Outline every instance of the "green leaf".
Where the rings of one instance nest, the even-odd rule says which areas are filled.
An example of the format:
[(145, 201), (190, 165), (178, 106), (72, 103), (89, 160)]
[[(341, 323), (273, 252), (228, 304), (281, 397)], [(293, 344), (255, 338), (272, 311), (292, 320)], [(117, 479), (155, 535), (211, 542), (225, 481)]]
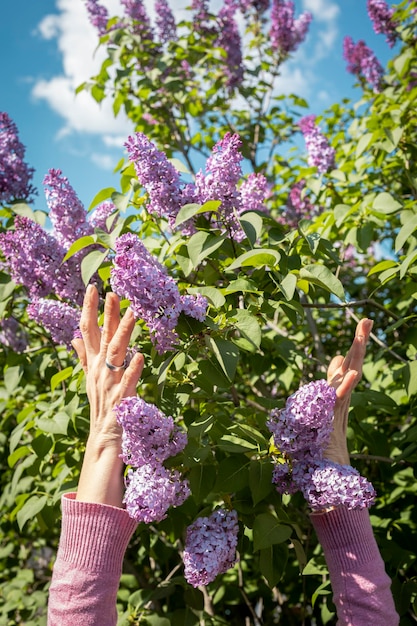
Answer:
[(91, 245), (96, 243), (97, 239), (97, 235), (90, 235), (79, 238), (75, 241), (70, 247), (63, 259), (62, 264), (76, 253), (85, 248)]
[(263, 225), (263, 221), (261, 216), (257, 213), (253, 212), (248, 212), (243, 214), (240, 218), (240, 223), (251, 245), (253, 246), (259, 238), (262, 232)]
[(239, 337), (234, 339), (234, 343), (243, 349), (252, 352), (256, 351), (260, 345), (262, 337), (262, 331), (256, 316), (255, 316), (247, 310), (243, 309), (237, 309), (232, 316), (236, 318), (235, 326), (239, 332)]
[(384, 260), (375, 265), (368, 273), (368, 277), (376, 273), (379, 273), (391, 268), (396, 267), (397, 267), (397, 263), (393, 260)]
[(98, 205), (104, 201), (110, 198), (111, 198), (112, 194), (116, 192), (116, 191), (113, 187), (110, 187), (103, 189), (96, 194), (91, 202), (89, 207), (88, 208), (88, 212), (89, 212)]
[(233, 381), (236, 371), (237, 365), (239, 358), (239, 349), (235, 344), (227, 340), (220, 338), (213, 338), (207, 335), (206, 335), (205, 340), (207, 345), (211, 350), (229, 381)]
[(252, 451), (257, 450), (257, 446), (241, 438), (234, 435), (230, 435), (226, 434), (221, 437), (218, 444), (218, 448), (227, 452), (235, 453), (242, 452), (248, 452)]
[(98, 250), (94, 250), (83, 258), (81, 264), (81, 273), (82, 279), (85, 285), (87, 285), (94, 274), (97, 272), (101, 265), (107, 257), (109, 253), (109, 250), (103, 251)]
[(36, 421), (36, 426), (42, 431), (48, 433), (55, 434), (59, 434), (66, 435), (70, 418), (68, 414), (62, 411), (57, 413), (50, 418), (39, 417)]
[(292, 533), (291, 527), (287, 525), (283, 525), (277, 517), (271, 513), (262, 513), (256, 516), (253, 527), (253, 534), (254, 550), (262, 550), (275, 544), (279, 544), (285, 542), (291, 537)]
[(176, 218), (175, 222), (175, 226), (177, 227), (186, 221), (190, 219), (196, 215), (208, 212), (216, 212), (221, 204), (221, 202), (212, 200), (213, 201), (208, 201), (203, 204), (192, 203), (184, 205), (179, 211)]
[(51, 377), (51, 391), (54, 391), (59, 384), (70, 377), (71, 377), (73, 371), (73, 367), (69, 366), (63, 370), (58, 372)]
[(365, 134), (361, 136), (357, 144), (356, 149), (356, 158), (357, 158), (362, 155), (362, 154), (368, 147), (371, 142), (373, 137), (373, 133), (365, 133)]
[(34, 495), (29, 498), (18, 512), (17, 515), (17, 520), (20, 530), (22, 530), (27, 521), (34, 518), (45, 506), (47, 503), (47, 496), (45, 495), (40, 496)]
[(297, 283), (297, 279), (296, 275), (292, 273), (288, 273), (283, 279), (280, 283), (279, 287), (284, 296), (287, 301), (291, 301), (293, 298)]
[(412, 217), (407, 219), (405, 224), (401, 228), (395, 240), (395, 252), (398, 253), (403, 247), (407, 240), (411, 235), (417, 228), (417, 215), (413, 215)]
[(402, 205), (398, 202), (387, 192), (380, 192), (376, 197), (373, 202), (373, 208), (379, 212), (386, 214), (389, 214), (397, 211), (402, 208)]
[(344, 289), (340, 280), (334, 276), (326, 266), (320, 264), (308, 265), (300, 269), (300, 278), (317, 285), (332, 293), (337, 296), (340, 300), (344, 301), (345, 299)]
[(112, 201), (116, 207), (121, 213), (125, 212), (129, 204), (130, 200), (130, 194), (122, 194), (118, 192), (113, 192), (111, 196)]
[(198, 295), (196, 294), (200, 294), (207, 298), (214, 308), (219, 309), (225, 304), (226, 300), (221, 291), (214, 287), (200, 287), (196, 288), (188, 288), (188, 293)]
[(242, 267), (260, 267), (265, 266), (275, 267), (279, 262), (281, 258), (279, 252), (273, 249), (265, 249), (257, 248), (244, 253), (232, 262), (227, 268), (227, 270), (233, 270)]
[(273, 464), (269, 461), (252, 460), (250, 463), (249, 474), (249, 483), (254, 507), (262, 500), (267, 497), (274, 487), (272, 482)]
[(275, 587), (281, 579), (285, 570), (288, 558), (288, 547), (284, 544), (280, 544), (278, 545), (271, 545), (270, 547), (260, 550), (259, 557), (259, 568), (262, 574), (265, 578), (270, 588)]
[(403, 372), (403, 378), (407, 393), (409, 397), (417, 394), (417, 361), (412, 361), (404, 367)]
[(197, 504), (202, 503), (214, 486), (216, 479), (216, 469), (214, 465), (205, 465), (200, 463), (192, 468), (191, 469), (187, 476), (189, 481), (191, 490), (193, 497)]
[(249, 462), (243, 457), (234, 455), (225, 459), (219, 464), (217, 481), (214, 490), (219, 491), (222, 493), (233, 493), (245, 488), (248, 484), (248, 470)]
[(187, 245), (188, 253), (195, 269), (200, 263), (200, 262), (221, 246), (226, 238), (226, 236), (217, 236), (203, 231), (199, 231), (192, 236)]
[(255, 283), (250, 280), (242, 278), (238, 278), (238, 279), (231, 281), (228, 286), (221, 291), (225, 294), (229, 294), (237, 292), (241, 292), (245, 293), (248, 292), (253, 293), (257, 293), (259, 290)]

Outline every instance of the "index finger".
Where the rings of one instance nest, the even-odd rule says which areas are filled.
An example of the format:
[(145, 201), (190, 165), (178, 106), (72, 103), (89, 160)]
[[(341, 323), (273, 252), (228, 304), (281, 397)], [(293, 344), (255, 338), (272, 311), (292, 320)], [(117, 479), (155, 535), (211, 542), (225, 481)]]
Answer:
[(96, 354), (99, 350), (101, 338), (101, 332), (98, 325), (98, 312), (99, 296), (96, 287), (92, 285), (88, 285), (85, 293), (80, 323), (80, 330), (83, 338), (86, 354), (88, 359), (88, 354), (92, 352)]

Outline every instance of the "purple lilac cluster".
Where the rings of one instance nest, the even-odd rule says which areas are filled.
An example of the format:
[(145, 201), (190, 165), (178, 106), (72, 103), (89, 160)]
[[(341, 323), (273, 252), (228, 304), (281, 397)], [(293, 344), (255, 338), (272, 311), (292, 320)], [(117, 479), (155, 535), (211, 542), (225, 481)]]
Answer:
[(147, 523), (158, 522), (164, 519), (169, 508), (180, 506), (189, 497), (190, 493), (188, 482), (182, 479), (179, 470), (167, 469), (162, 465), (155, 466), (148, 464), (135, 469), (129, 469), (126, 478), (126, 489), (123, 502), (129, 515), (137, 522), (143, 522)]
[(380, 92), (382, 88), (383, 78), (383, 69), (375, 55), (362, 39), (355, 44), (350, 36), (346, 36), (343, 41), (343, 53), (344, 57), (347, 62), (347, 70), (359, 78), (363, 76), (364, 78), (371, 86), (376, 93)]
[(108, 14), (107, 9), (96, 0), (85, 0), (85, 2), (90, 22), (97, 30), (100, 36), (106, 34), (107, 30), (107, 25), (109, 17)]
[(71, 342), (79, 325), (81, 314), (81, 309), (72, 307), (65, 302), (44, 298), (34, 298), (27, 308), (28, 315), (50, 333), (52, 339), (55, 343), (64, 345), (71, 350)]
[(305, 181), (301, 180), (292, 186), (287, 199), (286, 208), (278, 220), (282, 224), (292, 229), (297, 228), (298, 222), (302, 219), (311, 219), (319, 213), (319, 209), (311, 203), (306, 193)]
[(270, 2), (270, 0), (240, 0), (238, 2), (240, 10), (244, 13), (253, 7), (257, 13), (261, 14), (268, 10)]
[(97, 228), (104, 231), (108, 233), (111, 232), (114, 226), (114, 222), (109, 225), (107, 221), (110, 216), (115, 214), (117, 210), (116, 206), (110, 201), (106, 201), (97, 206), (94, 210), (88, 217), (88, 223), (93, 229)]
[(352, 467), (338, 464), (322, 458), (331, 434), (336, 396), (336, 391), (323, 380), (312, 382), (302, 387), (288, 399), (284, 409), (271, 411), (267, 425), (273, 436), (275, 445), (283, 455), (282, 461), (275, 464), (273, 475), (273, 482), (280, 493), (294, 493), (300, 490), (313, 510), (342, 505), (352, 508), (370, 507), (374, 503), (375, 493), (373, 486)]
[[(236, 241), (241, 241), (245, 236), (238, 218), (244, 211), (253, 210), (266, 212), (266, 208), (264, 203), (269, 194), (269, 188), (266, 178), (261, 174), (251, 174), (238, 186), (242, 173), (241, 166), (242, 156), (240, 151), (241, 141), (237, 134), (226, 133), (224, 137), (216, 143), (206, 164), (204, 173), (201, 169), (196, 176), (195, 183), (182, 184), (179, 174), (163, 152), (158, 150), (154, 144), (143, 133), (137, 133), (126, 142), (129, 158), (134, 164), (138, 179), (148, 193), (147, 211), (167, 219), (173, 228), (176, 217), (181, 207), (189, 203), (197, 203), (202, 204), (209, 200), (220, 200), (222, 204), (217, 214), (219, 220), (212, 225), (228, 232)], [(187, 223), (185, 228), (187, 233), (192, 232), (192, 224)]]
[(172, 416), (165, 416), (155, 405), (149, 404), (137, 397), (126, 397), (115, 408), (116, 419), (122, 428), (122, 448), (121, 457), (125, 463), (131, 466), (126, 477), (126, 490), (124, 500), (128, 514), (138, 522), (158, 522), (165, 518), (168, 508), (172, 506), (180, 506), (190, 495), (188, 480), (183, 480), (179, 471), (165, 468), (163, 462), (181, 452), (187, 444), (187, 435), (174, 422)]
[(174, 16), (167, 0), (156, 0), (155, 5), (156, 21), (156, 25), (160, 42), (163, 43), (176, 40), (177, 38), (176, 24)]
[(19, 139), (17, 126), (6, 112), (0, 112), (0, 204), (7, 204), (17, 199), (24, 200), (28, 200), (37, 192), (31, 183), (34, 171), (24, 162), (25, 148)]
[(142, 0), (120, 0), (122, 5), (124, 5), (125, 14), (134, 21), (132, 28), (132, 32), (140, 36), (142, 40), (154, 41), (154, 36), (150, 20), (143, 2)]
[(27, 335), (18, 322), (14, 317), (7, 317), (0, 320), (0, 344), (9, 348), (19, 354), (24, 352), (28, 345), (28, 339)]
[(320, 128), (315, 124), (316, 116), (314, 115), (310, 115), (302, 118), (299, 123), (300, 128), (305, 140), (308, 153), (308, 164), (313, 167), (316, 167), (321, 174), (326, 172), (335, 165), (335, 150), (329, 144), (327, 139), (320, 130)]
[(224, 573), (235, 564), (237, 559), (236, 552), (238, 536), (238, 519), (236, 511), (227, 511), (223, 509), (217, 509), (208, 517), (197, 518), (187, 529), (183, 556), (185, 577), (188, 583), (195, 587), (208, 584), (214, 580), (218, 574)]
[(115, 410), (117, 421), (123, 428), (122, 445), (122, 458), (125, 463), (137, 467), (149, 463), (156, 462), (160, 464), (168, 458), (174, 456), (183, 450), (187, 443), (187, 436), (185, 432), (175, 425), (173, 418), (162, 413), (155, 405), (147, 403), (139, 397), (129, 397), (121, 400)]
[(398, 36), (396, 30), (398, 23), (393, 20), (394, 9), (387, 4), (384, 0), (367, 0), (367, 12), (373, 24), (374, 32), (378, 34), (385, 34), (387, 43), (390, 47), (394, 46)]
[(111, 283), (113, 291), (121, 297), (128, 298), (135, 316), (144, 320), (149, 328), (151, 339), (160, 354), (172, 349), (179, 339), (175, 329), (180, 313), (184, 311), (189, 315), (203, 321), (208, 302), (201, 296), (198, 298), (189, 296), (183, 300), (179, 293), (178, 288), (173, 278), (169, 276), (165, 267), (160, 264), (156, 258), (151, 255), (142, 242), (135, 234), (127, 233), (117, 239), (115, 246), (116, 252), (111, 273)]
[(69, 182), (67, 177), (63, 176), (62, 171), (58, 169), (50, 169), (44, 178), (43, 182), (45, 191), (45, 195), (49, 209), (49, 217), (53, 225), (54, 236), (59, 243), (64, 247), (68, 248), (79, 238), (93, 233), (93, 227), (88, 223), (86, 212), (84, 206), (78, 198), (75, 191)]
[(286, 56), (290, 53), (295, 51), (305, 38), (313, 16), (308, 12), (303, 13), (296, 19), (294, 19), (294, 5), (292, 1), (277, 0), (273, 0), (271, 11), (271, 23), (270, 36), (272, 49), (278, 51), (281, 56)]
[(235, 17), (236, 8), (234, 0), (225, 0), (224, 4), (219, 13), (218, 18), (218, 29), (219, 33), (217, 38), (216, 45), (224, 50), (226, 54), (226, 70), (225, 68), (226, 83), (229, 88), (233, 89), (241, 84), (243, 80), (244, 72), (242, 62), (242, 57), (241, 40), (237, 23)]

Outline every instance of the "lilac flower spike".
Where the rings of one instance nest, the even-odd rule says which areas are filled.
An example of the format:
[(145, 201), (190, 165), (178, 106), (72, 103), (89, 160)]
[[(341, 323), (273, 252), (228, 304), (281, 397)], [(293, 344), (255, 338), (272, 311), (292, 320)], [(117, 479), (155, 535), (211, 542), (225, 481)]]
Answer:
[(305, 140), (308, 153), (308, 164), (313, 167), (316, 167), (320, 173), (325, 173), (331, 168), (333, 168), (335, 163), (335, 150), (330, 146), (326, 137), (324, 136), (315, 122), (316, 116), (314, 115), (310, 115), (302, 118), (299, 123), (299, 126), (303, 134)]
[(347, 62), (347, 70), (359, 78), (363, 76), (377, 94), (381, 91), (383, 78), (383, 69), (375, 55), (370, 48), (366, 46), (365, 42), (361, 40), (355, 45), (351, 37), (347, 36), (343, 42), (343, 51), (344, 57)]
[(34, 169), (29, 167), (24, 161), (25, 149), (18, 136), (18, 130), (16, 125), (6, 112), (0, 112), (0, 204), (7, 204), (16, 199), (30, 200), (31, 196), (37, 192), (31, 183), (33, 177)]
[(17, 353), (23, 353), (28, 345), (28, 337), (22, 327), (14, 317), (7, 317), (0, 320), (0, 345), (6, 346)]
[(292, 1), (273, 0), (271, 11), (271, 27), (270, 31), (271, 45), (273, 49), (279, 51), (282, 56), (286, 56), (290, 53), (295, 51), (304, 40), (308, 31), (309, 26), (313, 16), (308, 12), (303, 13), (299, 18), (294, 19), (294, 5)]
[(121, 400), (115, 408), (116, 419), (123, 429), (122, 440), (122, 452), (121, 457), (125, 463), (137, 467), (146, 464), (154, 465), (160, 464), (168, 458), (174, 456), (183, 450), (187, 443), (187, 434), (175, 425), (172, 417), (164, 415), (155, 405), (147, 403), (139, 397), (129, 397)]
[(55, 300), (43, 298), (34, 298), (27, 308), (28, 315), (47, 330), (55, 343), (64, 345), (71, 350), (71, 342), (77, 329), (78, 329), (81, 315), (81, 309), (72, 307), (66, 303)]
[(396, 28), (399, 24), (392, 19), (395, 10), (387, 4), (384, 0), (367, 0), (367, 9), (370, 20), (371, 19), (375, 33), (380, 34), (385, 34), (387, 43), (390, 47), (394, 46), (398, 36), (396, 32)]
[(175, 282), (168, 274), (165, 267), (160, 264), (156, 258), (152, 256), (138, 237), (128, 232), (116, 240), (116, 253), (111, 274), (111, 283), (113, 291), (121, 297), (128, 298), (135, 316), (144, 320), (148, 325), (152, 341), (160, 354), (172, 349), (178, 341), (178, 336), (175, 330), (180, 313), (186, 308), (186, 313), (198, 319), (202, 319), (202, 296), (194, 299), (194, 308), (189, 298), (183, 302)]
[(227, 511), (219, 508), (208, 517), (197, 518), (194, 523), (187, 528), (185, 546), (183, 557), (185, 577), (188, 583), (195, 587), (208, 584), (214, 580), (218, 574), (224, 573), (236, 563), (236, 551), (238, 535), (238, 520), (236, 511)]
[(156, 24), (160, 41), (163, 43), (170, 41), (176, 40), (177, 36), (175, 19), (167, 0), (156, 0), (155, 2)]
[(78, 198), (75, 191), (69, 182), (67, 177), (63, 176), (62, 171), (58, 169), (50, 169), (43, 182), (45, 189), (45, 194), (48, 206), (50, 210), (49, 215), (54, 228), (54, 233), (59, 243), (68, 249), (77, 238), (94, 233), (92, 228), (87, 221), (87, 215), (84, 206)]
[(275, 445), (283, 455), (283, 461), (275, 464), (273, 475), (273, 482), (279, 492), (292, 494), (300, 490), (312, 509), (317, 510), (327, 507), (343, 505), (350, 509), (369, 507), (373, 504), (376, 495), (373, 486), (352, 467), (338, 464), (322, 458), (330, 436), (336, 399), (336, 392), (325, 380), (311, 382), (302, 387), (288, 399), (284, 410), (272, 410), (267, 425), (273, 435)]
[(296, 392), (288, 398), (285, 408), (281, 410), (274, 409), (271, 413), (267, 424), (274, 437), (275, 444), (281, 451), (289, 453), (295, 456), (308, 452), (319, 454), (329, 441), (332, 425), (336, 395), (335, 389), (331, 387), (323, 380), (317, 380), (303, 386)]
[(107, 25), (109, 17), (107, 10), (103, 5), (96, 0), (85, 0), (86, 7), (89, 15), (89, 19), (91, 23), (97, 30), (100, 36), (106, 34), (107, 30)]
[(180, 473), (176, 470), (169, 470), (161, 465), (154, 466), (147, 464), (133, 470), (129, 468), (126, 480), (126, 489), (123, 502), (129, 515), (138, 522), (152, 523), (161, 521), (165, 518), (169, 508), (180, 506), (190, 495), (188, 481), (182, 479)]
[(131, 31), (141, 36), (142, 40), (153, 41), (154, 37), (149, 17), (143, 2), (143, 0), (120, 0), (122, 5), (125, 7), (125, 14), (135, 22)]
[(147, 206), (148, 212), (169, 219), (172, 225), (182, 204), (181, 199), (181, 190), (180, 177), (177, 171), (167, 158), (164, 152), (159, 151), (153, 143), (142, 133), (138, 133), (129, 137), (125, 145), (128, 152), (129, 160), (133, 162), (138, 179), (148, 193), (149, 199)]
[(236, 9), (233, 0), (225, 0), (224, 4), (219, 13), (219, 35), (217, 39), (216, 45), (224, 49), (226, 53), (226, 70), (227, 86), (233, 89), (242, 83), (244, 72), (242, 62), (241, 40), (237, 23), (234, 16)]
[(290, 190), (287, 200), (286, 208), (283, 213), (279, 218), (279, 222), (289, 228), (296, 228), (300, 220), (305, 219), (311, 219), (319, 213), (319, 208), (313, 205), (306, 194), (305, 180), (301, 180), (293, 185)]

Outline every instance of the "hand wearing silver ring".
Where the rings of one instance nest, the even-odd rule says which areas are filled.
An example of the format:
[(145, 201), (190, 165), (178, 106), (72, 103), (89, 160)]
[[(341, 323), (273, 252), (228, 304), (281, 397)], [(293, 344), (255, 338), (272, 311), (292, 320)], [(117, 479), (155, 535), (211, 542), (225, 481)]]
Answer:
[(117, 366), (112, 364), (107, 361), (108, 360), (105, 361), (106, 367), (112, 371), (118, 371), (126, 369), (127, 365), (127, 361), (125, 358), (122, 364), (123, 365)]

